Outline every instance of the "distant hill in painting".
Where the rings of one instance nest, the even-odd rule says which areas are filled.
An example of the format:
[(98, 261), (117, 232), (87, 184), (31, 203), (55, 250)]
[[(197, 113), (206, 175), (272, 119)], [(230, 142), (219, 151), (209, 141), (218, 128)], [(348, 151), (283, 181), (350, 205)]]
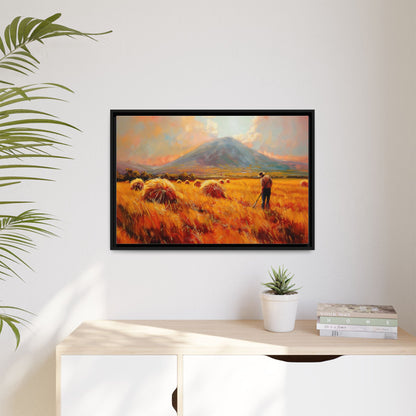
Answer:
[(117, 172), (121, 173), (125, 173), (126, 169), (130, 169), (135, 170), (140, 172), (145, 171), (151, 171), (153, 167), (145, 165), (136, 163), (131, 161), (118, 161), (117, 164)]
[(158, 175), (166, 173), (171, 174), (177, 174), (181, 172), (188, 172), (203, 176), (227, 174), (249, 174), (258, 173), (259, 171), (282, 172), (290, 174), (305, 174), (308, 169), (308, 164), (274, 159), (264, 155), (261, 153), (246, 146), (234, 138), (226, 137), (211, 141), (200, 146), (175, 160), (164, 165), (151, 168), (147, 166), (142, 169), (136, 167), (132, 163), (130, 167), (127, 162), (119, 162), (117, 166), (117, 170), (129, 168), (136, 170), (146, 170)]

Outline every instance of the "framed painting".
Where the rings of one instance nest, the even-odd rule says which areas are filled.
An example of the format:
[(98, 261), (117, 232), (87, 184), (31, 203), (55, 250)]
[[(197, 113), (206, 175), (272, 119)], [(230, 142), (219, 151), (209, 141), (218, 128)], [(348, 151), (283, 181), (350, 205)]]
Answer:
[(314, 110), (111, 110), (111, 249), (314, 249)]

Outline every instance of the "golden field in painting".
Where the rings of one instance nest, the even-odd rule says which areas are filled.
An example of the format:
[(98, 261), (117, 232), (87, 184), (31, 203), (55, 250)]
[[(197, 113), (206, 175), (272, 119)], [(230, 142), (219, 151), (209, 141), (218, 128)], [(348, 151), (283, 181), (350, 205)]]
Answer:
[(143, 196), (143, 190), (132, 190), (128, 182), (117, 182), (117, 244), (308, 244), (308, 187), (301, 186), (302, 179), (274, 179), (269, 210), (261, 210), (261, 197), (254, 209), (253, 206), (260, 192), (260, 183), (258, 179), (231, 179), (229, 183), (221, 184), (225, 192), (226, 198), (214, 198), (203, 194), (201, 188), (185, 183), (172, 183), (178, 195), (178, 201), (167, 205), (145, 200)]

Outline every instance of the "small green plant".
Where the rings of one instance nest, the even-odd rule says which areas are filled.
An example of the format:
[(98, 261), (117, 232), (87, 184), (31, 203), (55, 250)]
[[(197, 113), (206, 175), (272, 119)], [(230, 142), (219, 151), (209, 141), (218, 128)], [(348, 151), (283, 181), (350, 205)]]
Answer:
[(278, 271), (271, 267), (271, 273), (269, 270), (269, 274), (271, 278), (271, 282), (262, 284), (267, 287), (276, 295), (288, 295), (297, 293), (300, 288), (296, 288), (295, 284), (291, 283), (294, 274), (289, 272), (284, 266), (279, 266)]

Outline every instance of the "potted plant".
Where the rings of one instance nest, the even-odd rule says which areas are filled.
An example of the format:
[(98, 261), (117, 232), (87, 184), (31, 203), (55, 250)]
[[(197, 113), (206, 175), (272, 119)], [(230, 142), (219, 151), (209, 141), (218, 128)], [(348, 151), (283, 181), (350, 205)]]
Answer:
[(289, 273), (287, 269), (280, 265), (277, 272), (272, 266), (270, 274), (271, 281), (267, 283), (263, 283), (268, 289), (261, 294), (263, 315), (264, 319), (264, 328), (269, 331), (276, 332), (289, 332), (293, 330), (295, 325), (296, 315), (298, 300), (298, 290), (292, 282), (294, 274)]

